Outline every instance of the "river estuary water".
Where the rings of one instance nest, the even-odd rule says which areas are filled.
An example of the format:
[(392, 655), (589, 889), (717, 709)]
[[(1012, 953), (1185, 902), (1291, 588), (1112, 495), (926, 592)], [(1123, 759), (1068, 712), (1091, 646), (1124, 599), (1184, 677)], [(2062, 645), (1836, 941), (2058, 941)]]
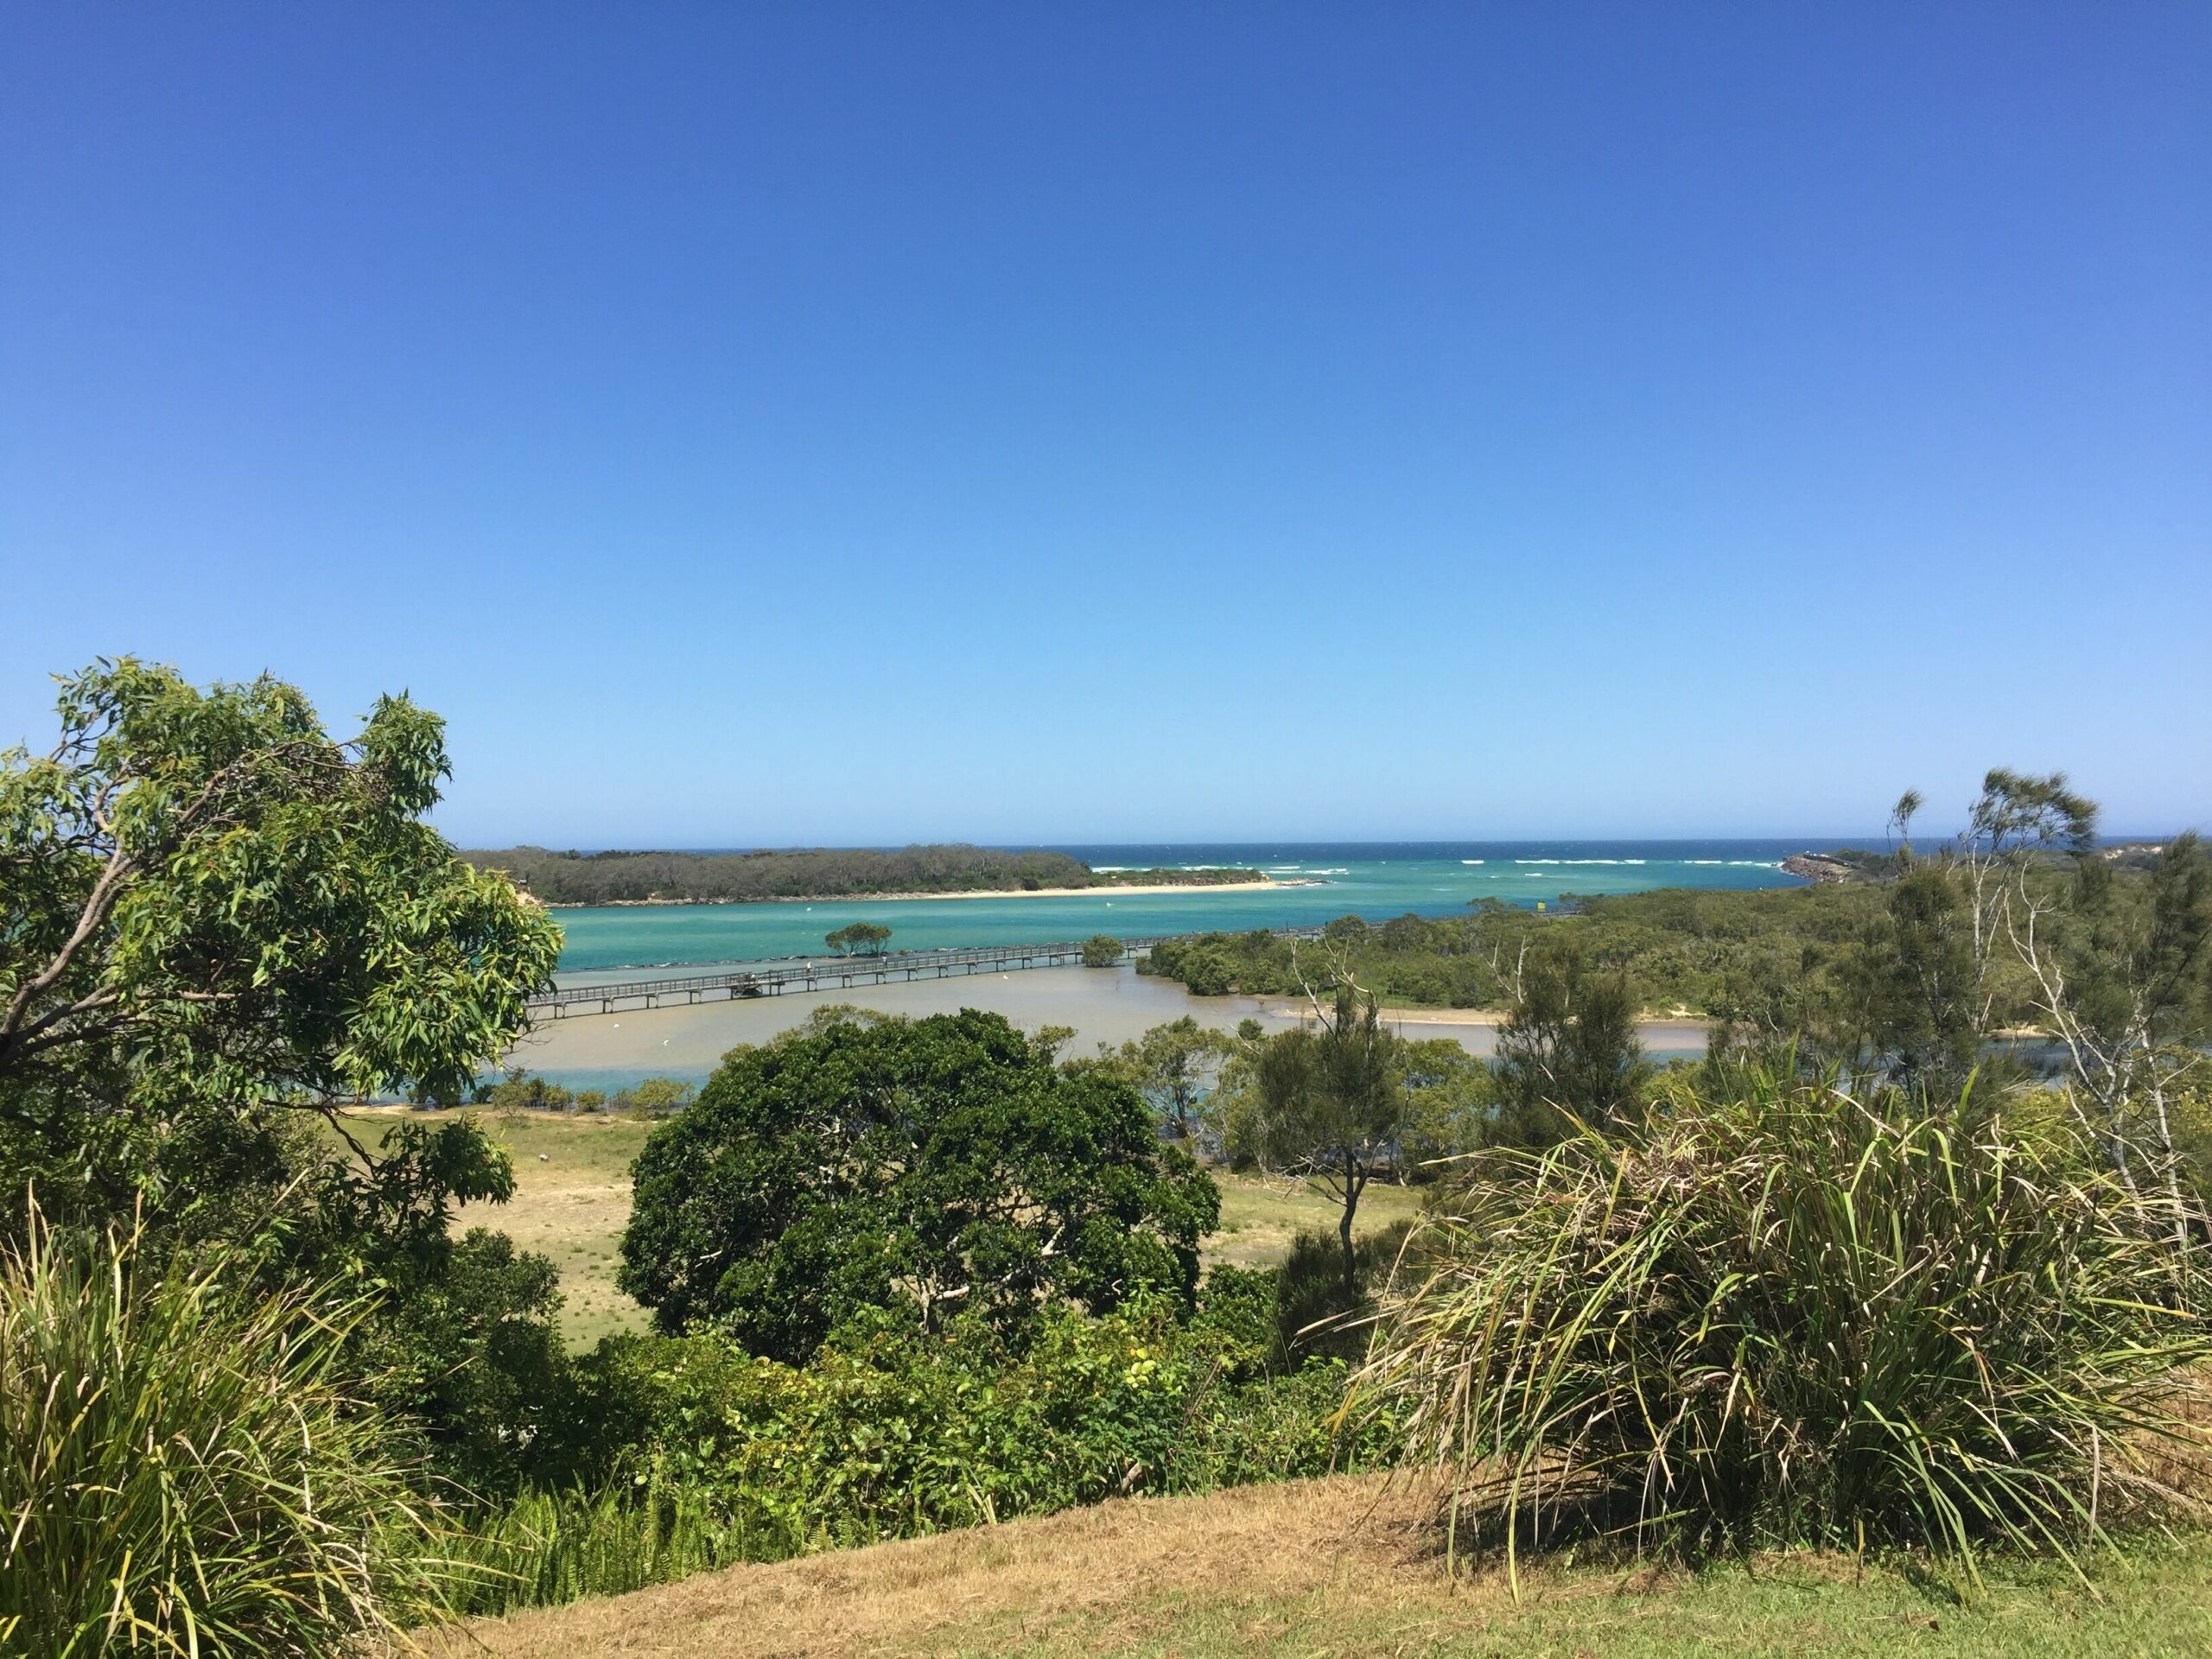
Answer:
[[(1065, 849), (1096, 868), (1256, 867), (1285, 881), (1317, 882), (1264, 892), (1094, 893), (1074, 896), (563, 909), (556, 913), (568, 936), (561, 976), (566, 983), (620, 979), (640, 971), (819, 953), (823, 933), (858, 919), (891, 925), (893, 950), (1072, 939), (1103, 931), (1122, 937), (1319, 924), (1349, 913), (1379, 921), (1399, 914), (1450, 915), (1485, 897), (1529, 906), (1568, 893), (1618, 893), (1671, 886), (1739, 889), (1799, 885), (1778, 866), (1790, 852), (1833, 847), (1833, 842), (1711, 842), (1095, 847)], [(702, 1081), (732, 1046), (764, 1041), (831, 1001), (848, 1001), (892, 1014), (922, 1014), (971, 1007), (998, 1012), (1027, 1029), (1051, 1024), (1075, 1027), (1071, 1052), (1118, 1043), (1185, 1013), (1226, 1031), (1248, 1016), (1280, 1027), (1296, 1016), (1281, 1004), (1240, 997), (1198, 998), (1126, 968), (1045, 969), (550, 1020), (509, 1058), (571, 1087), (613, 1090), (655, 1074)], [(1422, 1020), (1403, 1026), (1408, 1037), (1452, 1036), (1477, 1054), (1491, 1052), (1495, 1033), (1485, 1024)], [(1701, 1052), (1702, 1032), (1693, 1024), (1647, 1027), (1646, 1047), (1659, 1059)]]
[(820, 952), (825, 933), (858, 920), (891, 926), (893, 950), (1057, 941), (1104, 932), (1124, 938), (1206, 931), (1320, 925), (1349, 913), (1377, 921), (1408, 913), (1451, 915), (1486, 897), (1527, 906), (1570, 893), (1597, 896), (1671, 887), (1741, 889), (1801, 885), (1778, 867), (1791, 852), (1827, 849), (1837, 843), (1770, 841), (1112, 846), (1062, 849), (1098, 868), (1257, 868), (1285, 885), (1269, 891), (1216, 891), (1198, 887), (1166, 893), (1117, 893), (1109, 887), (1076, 895), (589, 907), (556, 912), (567, 936), (563, 977), (577, 982), (605, 976), (601, 969), (766, 959)]

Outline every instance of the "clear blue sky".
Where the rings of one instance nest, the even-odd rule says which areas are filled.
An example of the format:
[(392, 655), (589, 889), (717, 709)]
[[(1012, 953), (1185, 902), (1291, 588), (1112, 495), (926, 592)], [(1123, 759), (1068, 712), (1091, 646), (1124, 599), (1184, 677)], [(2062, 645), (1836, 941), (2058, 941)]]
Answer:
[(440, 822), (463, 841), (594, 845), (1872, 831), (1906, 784), (1948, 824), (1986, 766), (2068, 766), (2126, 830), (2212, 818), (2212, 7), (2155, 5), (1077, 6), (15, 5), (0, 13), (0, 742), (51, 736), (49, 672), (129, 651), (204, 679), (275, 671), (347, 726), (378, 690), (405, 689), (449, 717), (458, 776)]

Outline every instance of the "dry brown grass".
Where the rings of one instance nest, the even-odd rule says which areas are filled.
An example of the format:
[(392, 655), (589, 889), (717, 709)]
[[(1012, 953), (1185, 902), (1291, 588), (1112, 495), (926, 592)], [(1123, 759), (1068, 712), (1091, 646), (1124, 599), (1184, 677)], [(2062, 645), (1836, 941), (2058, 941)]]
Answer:
[[(645, 1329), (646, 1312), (614, 1284), (620, 1243), (632, 1205), (629, 1168), (654, 1121), (625, 1115), (563, 1115), (468, 1108), (511, 1153), (516, 1179), (515, 1197), (505, 1205), (476, 1204), (460, 1207), (455, 1231), (480, 1225), (508, 1234), (519, 1248), (550, 1257), (561, 1275), (563, 1332), (572, 1346), (587, 1347), (613, 1332)], [(404, 1115), (401, 1109), (367, 1109), (354, 1116), (378, 1135)]]
[(1623, 1562), (1579, 1567), (1560, 1557), (1524, 1564), (1517, 1601), (1495, 1565), (1450, 1577), (1438, 1554), (1432, 1495), (1403, 1478), (1361, 1477), (1240, 1489), (1192, 1498), (1123, 1500), (1038, 1520), (709, 1574), (639, 1593), (482, 1621), (429, 1640), (430, 1659), (813, 1659), (989, 1656), (995, 1659), (1306, 1659), (1341, 1655), (1461, 1659), (1745, 1659), (1787, 1653), (1811, 1659), (2116, 1659), (2212, 1651), (2212, 1546), (2202, 1536), (2145, 1541), (2126, 1567), (2103, 1563), (2094, 1591), (2046, 1564), (2015, 1563), (1969, 1605), (1904, 1562), (1882, 1566), (1842, 1555), (1770, 1556), (1697, 1575)]
[[(507, 1659), (644, 1659), (644, 1656), (712, 1655), (746, 1659), (955, 1653), (1047, 1643), (1070, 1623), (1114, 1647), (1137, 1641), (1180, 1599), (1243, 1602), (1264, 1620), (1287, 1604), (1322, 1596), (1337, 1610), (1452, 1595), (1425, 1519), (1434, 1509), (1408, 1481), (1365, 1476), (1239, 1489), (1197, 1498), (1119, 1500), (1046, 1518), (714, 1573), (631, 1595), (479, 1622), (433, 1644), (437, 1659), (488, 1654)], [(1455, 1600), (1484, 1596), (1462, 1582)]]
[[(1309, 1181), (1217, 1170), (1211, 1171), (1221, 1192), (1221, 1228), (1204, 1241), (1201, 1253), (1206, 1264), (1225, 1263), (1247, 1268), (1276, 1266), (1287, 1256), (1294, 1236), (1300, 1231), (1334, 1231), (1338, 1212), (1333, 1202)], [(1379, 1183), (1368, 1187), (1357, 1214), (1356, 1231), (1363, 1236), (1419, 1214), (1422, 1199), (1419, 1190)]]

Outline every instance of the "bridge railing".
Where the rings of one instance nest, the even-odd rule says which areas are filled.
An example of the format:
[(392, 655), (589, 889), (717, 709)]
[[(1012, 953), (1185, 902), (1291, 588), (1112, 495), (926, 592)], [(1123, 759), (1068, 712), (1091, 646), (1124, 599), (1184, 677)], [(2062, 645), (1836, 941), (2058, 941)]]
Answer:
[[(558, 987), (529, 1001), (531, 1010), (559, 1013), (563, 1008), (645, 997), (692, 995), (719, 990), (761, 992), (826, 981), (848, 982), (862, 976), (881, 981), (895, 975), (907, 979), (947, 976), (949, 970), (980, 967), (1034, 966), (1081, 959), (1085, 940), (895, 952), (804, 960), (737, 963), (715, 973)], [(1187, 933), (1121, 939), (1122, 955), (1126, 959), (1160, 944), (1200, 936)], [(1274, 929), (1286, 937), (1318, 938), (1321, 928)]]

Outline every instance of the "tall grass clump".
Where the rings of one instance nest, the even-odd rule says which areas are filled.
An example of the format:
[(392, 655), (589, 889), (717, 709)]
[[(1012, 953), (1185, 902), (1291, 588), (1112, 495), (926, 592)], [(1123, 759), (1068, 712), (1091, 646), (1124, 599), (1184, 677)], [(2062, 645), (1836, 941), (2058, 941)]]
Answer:
[(0, 1249), (0, 1650), (76, 1659), (103, 1656), (335, 1655), (427, 1607), (404, 1555), (388, 1559), (375, 1540), (406, 1541), (415, 1516), (405, 1478), (391, 1460), (392, 1426), (349, 1399), (336, 1363), (345, 1332), (301, 1294), (237, 1295), (229, 1257), (167, 1272), (129, 1235), (48, 1229), (34, 1211), (27, 1241)]
[(1391, 1398), (1407, 1420), (1414, 1455), (1452, 1477), (1452, 1545), (1519, 1547), (1593, 1533), (1690, 1560), (1720, 1550), (1797, 1545), (1923, 1548), (1974, 1573), (1975, 1551), (1992, 1541), (2055, 1550), (2069, 1560), (2126, 1514), (2187, 1501), (2161, 1473), (2160, 1451), (2195, 1439), (2180, 1408), (2184, 1369), (2212, 1354), (2197, 1296), (2154, 1213), (2062, 1128), (2017, 1125), (1973, 1101), (1931, 1113), (1896, 1092), (1866, 1097), (1751, 1072), (1722, 1099), (1681, 1090), (1637, 1141), (1583, 1133), (1553, 1148), (1487, 1164), (1433, 1240), (1441, 1265), (1390, 1294), (1362, 1387)]
[(438, 1573), (448, 1611), (465, 1615), (495, 1614), (522, 1607), (560, 1605), (587, 1596), (626, 1593), (754, 1557), (741, 1528), (724, 1520), (700, 1490), (650, 1478), (637, 1483), (617, 1482), (594, 1493), (579, 1490), (525, 1492), (503, 1509), (486, 1512), (445, 1533)]

